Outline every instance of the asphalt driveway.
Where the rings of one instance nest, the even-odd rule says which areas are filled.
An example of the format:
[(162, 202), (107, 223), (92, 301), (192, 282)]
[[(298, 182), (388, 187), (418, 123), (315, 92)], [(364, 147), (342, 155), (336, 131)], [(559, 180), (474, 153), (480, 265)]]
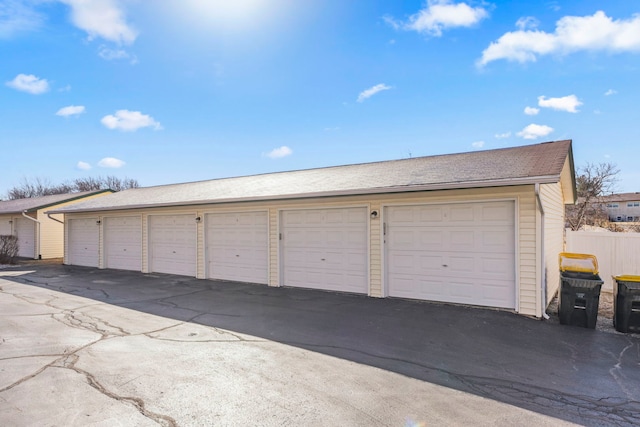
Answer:
[(606, 333), (530, 319), (506, 312), (395, 299), (377, 299), (353, 295), (202, 280), (175, 276), (39, 264), (0, 269), (0, 425), (366, 425), (558, 425), (575, 423), (585, 425), (640, 425), (640, 336), (631, 334)]

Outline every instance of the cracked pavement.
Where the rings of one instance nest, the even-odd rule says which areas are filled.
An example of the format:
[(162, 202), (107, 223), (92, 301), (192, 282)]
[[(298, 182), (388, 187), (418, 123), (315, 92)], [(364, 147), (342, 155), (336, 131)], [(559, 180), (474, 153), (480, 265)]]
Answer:
[(640, 337), (636, 334), (606, 333), (530, 319), (505, 312), (394, 299), (377, 299), (345, 294), (193, 279), (182, 277), (36, 263), (0, 270), (0, 425), (86, 426), (307, 425), (534, 425), (640, 425)]

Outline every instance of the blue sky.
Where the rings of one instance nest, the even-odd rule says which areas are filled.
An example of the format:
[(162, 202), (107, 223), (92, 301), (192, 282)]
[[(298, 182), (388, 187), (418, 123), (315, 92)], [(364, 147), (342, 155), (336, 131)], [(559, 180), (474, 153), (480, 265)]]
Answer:
[(618, 191), (640, 191), (639, 147), (640, 137), (640, 3), (633, 1), (518, 1), (232, 0), (1, 0), (0, 5), (0, 131), (1, 153), (0, 196), (24, 179), (40, 178), (55, 183), (86, 176), (134, 177), (144, 186), (298, 169), (515, 146), (554, 140), (573, 139), (576, 166), (611, 161), (621, 169)]

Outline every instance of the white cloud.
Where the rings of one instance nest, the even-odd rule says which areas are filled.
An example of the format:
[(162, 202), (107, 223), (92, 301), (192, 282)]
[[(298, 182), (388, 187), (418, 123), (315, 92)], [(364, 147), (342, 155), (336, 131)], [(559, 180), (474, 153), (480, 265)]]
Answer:
[(584, 104), (574, 95), (568, 95), (568, 96), (556, 98), (547, 98), (544, 96), (538, 96), (538, 104), (540, 107), (549, 108), (556, 110), (564, 111), (574, 113), (580, 112), (576, 108)]
[(538, 108), (526, 106), (524, 110), (524, 114), (529, 115), (536, 115), (538, 114), (540, 110)]
[(454, 3), (450, 0), (429, 0), (423, 9), (412, 15), (404, 22), (396, 20), (390, 17), (384, 17), (386, 22), (396, 29), (410, 30), (428, 34), (437, 37), (441, 36), (443, 30), (459, 27), (471, 27), (488, 16), (488, 12), (482, 7), (472, 7), (463, 2), (459, 3)]
[(604, 94), (606, 96), (610, 96), (618, 93), (617, 91), (613, 89), (611, 89), (607, 90)]
[(378, 84), (366, 90), (365, 90), (360, 93), (357, 99), (357, 102), (362, 102), (367, 99), (376, 94), (379, 92), (392, 89), (392, 87), (385, 84)]
[(41, 79), (33, 75), (19, 74), (12, 80), (6, 83), (6, 85), (17, 90), (33, 94), (41, 94), (47, 92), (49, 89), (49, 82), (45, 79)]
[(92, 168), (90, 164), (86, 162), (80, 161), (77, 164), (77, 168), (81, 170), (89, 170)]
[(470, 144), (475, 148), (480, 148), (484, 147), (485, 143), (484, 141), (477, 141)]
[(0, 39), (6, 39), (11, 38), (21, 33), (36, 30), (41, 27), (45, 19), (41, 14), (37, 13), (31, 5), (26, 2), (19, 0), (3, 0), (0, 4)]
[(476, 64), (481, 67), (492, 61), (503, 59), (523, 63), (536, 61), (539, 56), (552, 54), (565, 55), (579, 51), (603, 51), (613, 53), (640, 51), (640, 14), (636, 14), (628, 19), (613, 20), (602, 11), (598, 11), (593, 16), (566, 16), (557, 21), (555, 32), (551, 33), (537, 30), (520, 30), (506, 33), (484, 50), (481, 57)]
[(505, 133), (494, 134), (495, 138), (499, 139), (503, 139), (508, 138), (511, 136), (511, 132), (503, 132)]
[(119, 159), (111, 157), (107, 157), (100, 160), (97, 165), (100, 167), (105, 168), (119, 168), (125, 165), (125, 162)]
[(59, 0), (63, 3), (71, 7), (71, 19), (74, 25), (87, 32), (90, 40), (100, 38), (120, 44), (130, 44), (134, 42), (137, 36), (137, 32), (127, 24), (125, 17), (118, 0)]
[(528, 16), (528, 17), (520, 17), (516, 23), (516, 26), (519, 30), (534, 29), (538, 27), (540, 23), (535, 17)]
[(282, 158), (290, 155), (293, 153), (292, 149), (286, 146), (281, 146), (281, 147), (274, 149), (265, 155), (268, 157), (274, 159), (278, 158)]
[(545, 125), (531, 124), (526, 126), (523, 130), (517, 133), (518, 136), (525, 139), (536, 139), (540, 137), (545, 136), (553, 132), (553, 128)]
[(113, 115), (109, 115), (105, 116), (101, 119), (101, 123), (106, 127), (113, 130), (130, 131), (135, 131), (141, 128), (150, 127), (156, 130), (161, 130), (162, 128), (161, 124), (153, 119), (151, 116), (143, 114), (139, 111), (119, 110)]
[(85, 112), (85, 107), (83, 106), (75, 106), (71, 105), (71, 106), (64, 107), (60, 109), (56, 112), (56, 115), (66, 117), (79, 115)]

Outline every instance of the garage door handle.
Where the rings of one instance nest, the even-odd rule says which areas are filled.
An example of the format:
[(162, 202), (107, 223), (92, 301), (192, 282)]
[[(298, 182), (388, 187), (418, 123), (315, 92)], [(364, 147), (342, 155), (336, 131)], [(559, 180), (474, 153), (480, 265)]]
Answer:
[(321, 261), (325, 261), (325, 258), (322, 258)]
[(445, 264), (441, 265), (444, 267), (448, 267), (449, 266)]
[(236, 257), (239, 257), (241, 255), (237, 254)]

